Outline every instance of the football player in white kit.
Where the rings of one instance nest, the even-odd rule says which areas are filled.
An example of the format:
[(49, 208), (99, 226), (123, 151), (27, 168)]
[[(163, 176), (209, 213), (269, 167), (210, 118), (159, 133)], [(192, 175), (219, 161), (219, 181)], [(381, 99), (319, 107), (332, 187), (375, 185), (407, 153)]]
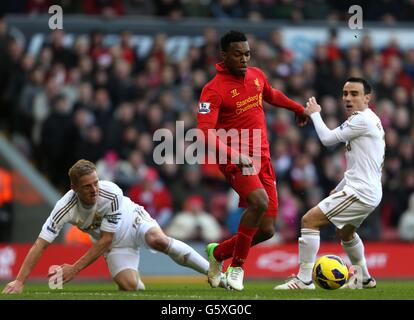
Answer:
[(360, 270), (360, 274), (354, 274), (342, 288), (376, 288), (376, 281), (371, 276), (368, 271), (365, 258), (363, 242), (355, 231), (367, 217), (380, 203), (382, 196), (381, 173), (384, 159), (385, 149), (384, 131), (379, 118), (368, 106), (371, 96), (371, 87), (363, 78), (349, 78), (344, 84), (342, 98), (348, 118), (342, 125), (331, 131), (325, 124), (320, 115), (321, 108), (313, 96), (307, 103), (306, 114), (311, 117), (320, 140), (327, 147), (341, 142), (345, 144), (347, 166), (344, 177), (335, 189), (331, 191), (329, 196), (307, 212), (302, 218), (301, 225), (301, 236), (299, 240), (299, 260), (300, 268), (298, 274), (292, 277), (284, 284), (275, 287), (276, 290), (299, 289), (316, 289), (312, 279), (312, 271), (320, 244), (319, 228), (329, 223), (334, 224), (342, 245), (355, 269)]
[(143, 208), (124, 196), (121, 189), (114, 183), (107, 181), (99, 181), (94, 163), (85, 160), (79, 160), (69, 171), (69, 175), (72, 189), (65, 194), (57, 203), (51, 214), (43, 226), (38, 238), (32, 246), (23, 263), (15, 280), (7, 284), (2, 293), (22, 293), (25, 282), (46, 248), (58, 235), (63, 226), (67, 223), (75, 225), (81, 230), (90, 234), (95, 244), (78, 260), (73, 265), (67, 264), (62, 265), (63, 283), (70, 281), (82, 270), (95, 261), (99, 256), (104, 255), (111, 275), (120, 290), (132, 291), (146, 288), (139, 277), (138, 271), (140, 247), (144, 246), (166, 254), (178, 264), (191, 268), (206, 275), (210, 263), (188, 245), (178, 240), (166, 236), (157, 223)]

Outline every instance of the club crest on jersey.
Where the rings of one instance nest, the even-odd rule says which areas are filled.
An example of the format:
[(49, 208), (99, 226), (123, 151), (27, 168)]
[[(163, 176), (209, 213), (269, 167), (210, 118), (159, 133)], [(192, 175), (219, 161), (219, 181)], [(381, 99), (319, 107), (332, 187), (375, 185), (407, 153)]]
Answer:
[(210, 112), (210, 103), (208, 102), (200, 102), (199, 105), (199, 110), (198, 112), (202, 114), (206, 114)]
[(259, 92), (261, 88), (260, 87), (260, 83), (257, 77), (254, 81), (255, 86), (256, 84), (256, 88)]

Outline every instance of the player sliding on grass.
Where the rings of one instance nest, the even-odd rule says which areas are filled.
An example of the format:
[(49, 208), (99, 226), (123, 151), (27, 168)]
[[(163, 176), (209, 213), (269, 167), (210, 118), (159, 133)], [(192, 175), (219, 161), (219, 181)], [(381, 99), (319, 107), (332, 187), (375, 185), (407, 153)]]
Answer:
[(63, 283), (70, 281), (80, 272), (102, 255), (105, 257), (110, 273), (120, 290), (132, 291), (146, 289), (139, 277), (138, 271), (140, 247), (145, 246), (151, 249), (165, 253), (178, 264), (191, 268), (203, 274), (207, 274), (208, 262), (192, 248), (183, 242), (166, 236), (160, 228), (157, 222), (149, 215), (145, 209), (124, 196), (120, 188), (112, 182), (99, 180), (94, 164), (86, 160), (78, 160), (69, 171), (72, 190), (68, 191), (57, 203), (51, 214), (43, 226), (39, 236), (26, 257), (15, 281), (8, 283), (2, 293), (22, 293), (27, 278), (47, 247), (58, 235), (63, 226), (67, 223), (75, 225), (81, 230), (90, 234), (95, 241), (94, 245), (77, 261), (73, 265), (67, 264), (62, 264), (63, 278)]
[(285, 289), (315, 289), (312, 279), (312, 271), (320, 244), (319, 227), (331, 223), (336, 226), (341, 243), (356, 271), (360, 270), (361, 274), (354, 274), (342, 288), (376, 288), (376, 281), (371, 276), (368, 271), (364, 254), (364, 244), (355, 231), (368, 216), (380, 203), (382, 196), (381, 174), (384, 158), (385, 148), (384, 131), (380, 120), (368, 106), (371, 96), (371, 86), (362, 78), (349, 78), (344, 84), (342, 97), (348, 119), (339, 127), (333, 130), (328, 129), (320, 115), (321, 108), (314, 97), (310, 98), (305, 111), (312, 119), (317, 133), (324, 146), (330, 146), (340, 142), (345, 143), (347, 166), (344, 177), (335, 189), (331, 191), (329, 196), (305, 214), (302, 219), (301, 237), (299, 239), (299, 258), (300, 266), (299, 273), (284, 284), (275, 287), (276, 290)]
[[(207, 140), (209, 150), (214, 152), (220, 164), (220, 169), (230, 184), (240, 197), (240, 207), (246, 208), (242, 215), (236, 235), (219, 244), (208, 244), (207, 251), (210, 265), (208, 275), (211, 287), (216, 287), (220, 284), (222, 263), (225, 259), (232, 258), (231, 264), (226, 272), (227, 282), (230, 288), (237, 290), (244, 290), (243, 282), (244, 272), (242, 268), (251, 246), (267, 240), (274, 235), (274, 227), (278, 209), (275, 174), (270, 160), (270, 156), (263, 100), (274, 106), (291, 110), (295, 113), (297, 122), (301, 126), (306, 124), (308, 118), (304, 113), (304, 107), (288, 98), (281, 92), (273, 88), (265, 75), (260, 69), (248, 66), (250, 58), (250, 49), (246, 37), (242, 32), (230, 31), (221, 38), (221, 54), (224, 61), (216, 65), (217, 74), (203, 89), (200, 99), (198, 114), (198, 127), (204, 134)], [(237, 147), (233, 149), (233, 142), (222, 140), (214, 133), (214, 129), (221, 129), (230, 134), (237, 142)], [(219, 155), (225, 154), (225, 162)], [(259, 132), (259, 137), (255, 137), (255, 133)]]

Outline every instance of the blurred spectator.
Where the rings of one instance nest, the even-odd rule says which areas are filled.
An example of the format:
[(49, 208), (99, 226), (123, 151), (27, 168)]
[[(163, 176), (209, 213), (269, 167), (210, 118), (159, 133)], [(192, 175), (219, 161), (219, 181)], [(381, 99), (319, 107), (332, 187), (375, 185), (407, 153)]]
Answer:
[(210, 12), (209, 9), (210, 0), (205, 1), (195, 0), (181, 0), (180, 2), (185, 16), (192, 17), (208, 17)]
[(183, 207), (183, 211), (178, 212), (173, 218), (166, 228), (166, 234), (172, 237), (185, 241), (202, 241), (206, 243), (219, 241), (222, 235), (220, 226), (216, 220), (208, 213), (204, 211), (204, 201), (199, 195), (190, 195), (185, 201)]
[(117, 153), (112, 150), (108, 150), (105, 154), (103, 158), (99, 159), (96, 163), (96, 169), (99, 179), (104, 180), (106, 180), (116, 182), (116, 178), (119, 170), (119, 157)]
[(203, 182), (200, 168), (196, 165), (187, 165), (184, 166), (181, 179), (177, 179), (171, 186), (171, 190), (174, 190), (173, 195), (173, 202), (174, 210), (177, 211), (181, 209), (185, 200), (189, 194), (196, 194), (200, 196), (203, 200), (208, 202), (209, 198), (209, 191), (206, 186)]
[(414, 193), (410, 195), (409, 202), (409, 206), (405, 212), (401, 215), (398, 225), (398, 227), (400, 239), (411, 242), (414, 241)]
[(64, 31), (58, 29), (53, 31), (51, 35), (50, 44), (51, 49), (53, 58), (52, 63), (62, 63), (68, 69), (75, 67), (77, 63), (77, 58), (73, 50), (73, 49), (65, 47), (64, 43), (64, 39), (65, 35)]
[(243, 12), (240, 5), (239, 0), (213, 0), (211, 6), (211, 13), (213, 17), (218, 19), (221, 20), (227, 20), (235, 18), (242, 18), (243, 16)]
[(299, 210), (297, 200), (292, 193), (290, 189), (287, 184), (283, 183), (279, 183), (277, 187), (278, 188), (279, 206), (279, 216), (276, 223), (277, 225), (277, 230), (280, 234), (281, 238), (285, 241), (296, 241), (298, 236), (298, 232)]
[(48, 13), (49, 6), (51, 5), (51, 1), (49, 0), (27, 0), (26, 3), (26, 7), (25, 11), (30, 14), (43, 14)]
[(100, 30), (93, 30), (90, 34), (90, 55), (94, 63), (95, 63), (99, 66), (105, 68), (109, 66), (112, 62), (112, 57), (110, 53), (110, 51), (104, 44), (104, 33)]
[(125, 12), (125, 14), (141, 15), (144, 16), (154, 15), (154, 10), (155, 10), (153, 1), (141, 0), (124, 0)]
[(135, 149), (130, 152), (126, 161), (121, 161), (119, 167), (119, 174), (116, 178), (115, 181), (122, 189), (127, 191), (134, 185), (140, 182), (144, 178), (148, 168), (144, 161), (143, 156), (141, 150)]
[(172, 201), (170, 192), (163, 185), (155, 168), (148, 168), (146, 173), (141, 182), (132, 186), (128, 193), (129, 198), (133, 201), (145, 207), (145, 208), (150, 214), (159, 224), (163, 228), (168, 224), (172, 216)]
[(51, 100), (51, 112), (45, 120), (41, 130), (40, 151), (40, 161), (43, 172), (47, 174), (53, 184), (63, 191), (67, 186), (67, 179), (62, 173), (68, 170), (72, 159), (71, 156), (74, 150), (68, 147), (70, 145), (70, 134), (73, 128), (70, 112), (70, 107), (66, 98), (62, 95), (58, 95)]
[(85, 158), (96, 163), (105, 153), (106, 150), (101, 127), (97, 125), (92, 125), (86, 128), (85, 136), (79, 141), (76, 147), (75, 152), (76, 158), (79, 159)]
[(303, 14), (299, 7), (299, 2), (292, 0), (283, 0), (279, 1), (268, 1), (273, 4), (268, 6), (268, 13), (267, 17), (273, 19), (293, 20), (296, 21), (303, 19)]
[(307, 154), (300, 154), (295, 158), (293, 166), (290, 174), (290, 178), (292, 182), (292, 186), (295, 193), (299, 195), (317, 186), (318, 180), (315, 165)]
[(114, 17), (118, 15), (122, 15), (125, 13), (124, 9), (123, 0), (84, 0), (84, 13), (91, 15), (101, 15), (108, 18)]
[(181, 1), (177, 0), (156, 0), (155, 2), (154, 0), (155, 6), (155, 15), (158, 16), (170, 18), (170, 19), (175, 20), (182, 18), (183, 14), (182, 5), (181, 6)]

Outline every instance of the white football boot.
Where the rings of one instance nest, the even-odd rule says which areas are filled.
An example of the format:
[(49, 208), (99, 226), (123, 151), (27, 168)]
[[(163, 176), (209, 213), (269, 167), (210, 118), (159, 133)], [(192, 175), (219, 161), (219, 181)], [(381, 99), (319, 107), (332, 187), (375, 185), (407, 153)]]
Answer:
[(244, 272), (242, 268), (240, 267), (233, 267), (229, 266), (226, 272), (227, 282), (229, 289), (233, 289), (238, 291), (242, 291), (244, 289), (243, 280), (244, 276)]
[(315, 289), (315, 285), (311, 280), (308, 284), (299, 279), (296, 275), (292, 275), (284, 284), (278, 285), (274, 287), (274, 290), (294, 290), (298, 289), (313, 290)]
[(350, 278), (347, 283), (346, 283), (338, 289), (371, 289), (376, 288), (376, 280), (372, 277), (365, 281), (361, 281), (360, 277), (359, 277), (355, 274), (350, 277)]
[(219, 285), (220, 288), (224, 288), (225, 289), (230, 290), (230, 289), (227, 282), (227, 278), (225, 273), (221, 273), (221, 277)]
[(208, 277), (208, 281), (211, 287), (216, 288), (216, 287), (221, 286), (222, 270), (223, 262), (221, 261), (217, 261), (214, 256), (213, 251), (214, 253), (214, 249), (219, 245), (216, 243), (211, 243), (206, 246), (206, 250), (207, 256), (209, 263), (209, 267), (207, 275)]

